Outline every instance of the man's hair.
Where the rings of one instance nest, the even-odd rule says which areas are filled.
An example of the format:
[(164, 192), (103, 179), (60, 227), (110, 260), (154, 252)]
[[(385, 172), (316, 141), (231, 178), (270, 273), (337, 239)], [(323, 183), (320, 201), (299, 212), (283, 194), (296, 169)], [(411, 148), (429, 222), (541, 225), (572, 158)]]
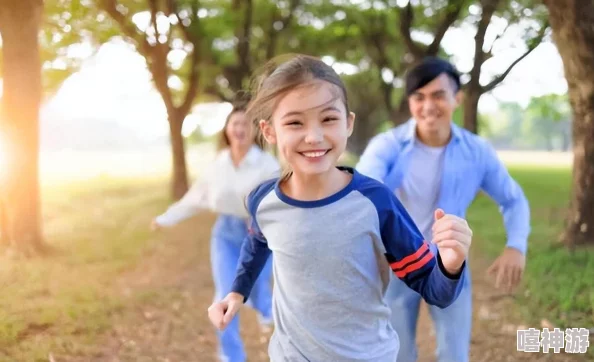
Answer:
[(458, 92), (461, 86), (460, 75), (454, 66), (448, 61), (435, 57), (426, 57), (418, 64), (409, 70), (406, 74), (405, 79), (406, 95), (409, 96), (432, 81), (440, 75), (444, 73), (449, 77), (452, 82), (454, 93)]

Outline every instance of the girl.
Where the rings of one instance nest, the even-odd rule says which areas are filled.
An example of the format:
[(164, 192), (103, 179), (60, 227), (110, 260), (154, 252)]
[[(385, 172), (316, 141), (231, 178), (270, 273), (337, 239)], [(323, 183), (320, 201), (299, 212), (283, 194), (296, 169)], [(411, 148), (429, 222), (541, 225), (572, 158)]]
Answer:
[(263, 135), (268, 142), (276, 145), (279, 153), (289, 168), (280, 178), (263, 183), (249, 194), (247, 204), (251, 218), (250, 237), (243, 245), (240, 263), (231, 292), (222, 300), (209, 307), (209, 318), (218, 329), (225, 329), (242, 304), (249, 298), (255, 281), (272, 252), (275, 284), (273, 300), (274, 331), (267, 350), (273, 362), (288, 361), (295, 362), (320, 361), (395, 362), (399, 346), (398, 338), (390, 323), (390, 309), (383, 300), (391, 271), (428, 302), (444, 308), (458, 297), (464, 275), (465, 261), (471, 239), (471, 231), (465, 221), (440, 210), (435, 211), (434, 239), (439, 251), (434, 255), (407, 213), (392, 191), (382, 184), (350, 168), (334, 166), (344, 150), (352, 132), (355, 115), (349, 112), (345, 87), (333, 69), (318, 59), (299, 55), (277, 65), (273, 62), (268, 68), (247, 111), (249, 119), (258, 120)]
[[(195, 183), (184, 197), (172, 206), (163, 214), (153, 220), (153, 229), (170, 226), (195, 215), (202, 210), (209, 209), (219, 214), (211, 235), (211, 261), (215, 290), (215, 300), (219, 300), (231, 291), (240, 253), (241, 245), (247, 235), (248, 215), (245, 205), (245, 198), (254, 187), (268, 179), (277, 176), (280, 168), (275, 158), (254, 144), (254, 134), (252, 124), (246, 120), (244, 107), (235, 107), (228, 116), (223, 130), (220, 135), (218, 153), (210, 169), (202, 180)], [(251, 299), (251, 304), (256, 310), (261, 323), (266, 328), (272, 321), (271, 280), (271, 261), (267, 257), (261, 266), (263, 271), (258, 279), (253, 281), (254, 295)], [(222, 360), (230, 362), (244, 362), (246, 358), (240, 334), (238, 318), (234, 318), (225, 331), (217, 331), (219, 339), (219, 353)]]

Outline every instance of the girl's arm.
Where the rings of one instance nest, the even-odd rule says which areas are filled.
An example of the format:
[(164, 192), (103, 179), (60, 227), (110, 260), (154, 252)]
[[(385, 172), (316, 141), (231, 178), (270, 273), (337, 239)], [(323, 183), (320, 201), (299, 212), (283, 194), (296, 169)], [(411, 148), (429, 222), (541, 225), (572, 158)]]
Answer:
[[(412, 219), (395, 195), (392, 189), (368, 177), (361, 177), (358, 186), (358, 191), (370, 200), (376, 209), (378, 218), (377, 231), (380, 235), (384, 249), (384, 254), (394, 274), (411, 288), (420, 294), (425, 300), (429, 304), (444, 308), (452, 304), (457, 298), (465, 282), (467, 249), (465, 244), (470, 244), (466, 234), (471, 230), (464, 230), (464, 239), (457, 240), (457, 236), (453, 235), (452, 240), (441, 240), (440, 243), (447, 241), (448, 245), (442, 245), (442, 249), (448, 250), (456, 247), (460, 244), (458, 249), (466, 249), (461, 253), (456, 251), (449, 254), (446, 261), (450, 268), (458, 272), (454, 274), (450, 273), (445, 266), (439, 253), (435, 256)], [(453, 230), (449, 227), (445, 227), (441, 232), (445, 231), (447, 236)]]
[(249, 234), (242, 246), (235, 279), (232, 287), (232, 291), (243, 296), (244, 304), (248, 299), (252, 289), (257, 279), (270, 256), (271, 252), (267, 245), (266, 240), (257, 227), (256, 222), (252, 220)]
[(248, 299), (252, 289), (267, 260), (271, 253), (263, 236), (257, 227), (256, 219), (252, 219), (249, 235), (243, 243), (240, 254), (240, 258), (237, 270), (236, 277), (231, 290), (222, 300), (214, 302), (208, 309), (209, 318), (215, 327), (221, 330), (225, 329), (239, 311), (241, 307)]
[(243, 296), (243, 302), (246, 302), (255, 283), (266, 263), (271, 253), (266, 240), (259, 227), (256, 216), (259, 203), (274, 184), (273, 180), (259, 185), (251, 192), (247, 198), (247, 206), (250, 217), (248, 235), (242, 245), (235, 280), (232, 287), (232, 292), (237, 293)]
[(247, 200), (248, 210), (251, 218), (249, 233), (242, 245), (236, 276), (231, 291), (223, 300), (214, 302), (208, 309), (208, 314), (210, 319), (214, 326), (221, 330), (225, 329), (242, 306), (248, 299), (252, 289), (267, 260), (271, 253), (256, 221), (256, 210), (260, 200), (265, 193), (265, 189), (270, 189), (270, 182), (267, 187), (260, 186), (250, 193)]
[(450, 274), (444, 266), (439, 253), (434, 254), (408, 213), (393, 193), (388, 192), (385, 200), (387, 204), (380, 213), (380, 224), (381, 234), (385, 249), (385, 256), (394, 274), (411, 288), (419, 293), (427, 303), (443, 308), (447, 307), (456, 300), (464, 283), (466, 262), (465, 260), (457, 274)]

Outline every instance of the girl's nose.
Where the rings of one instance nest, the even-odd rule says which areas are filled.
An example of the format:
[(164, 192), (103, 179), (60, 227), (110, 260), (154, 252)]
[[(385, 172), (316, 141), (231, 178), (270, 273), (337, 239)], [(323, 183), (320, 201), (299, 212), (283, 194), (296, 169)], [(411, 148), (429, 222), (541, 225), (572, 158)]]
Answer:
[(322, 142), (323, 138), (323, 132), (321, 128), (319, 127), (309, 127), (305, 138), (305, 142), (310, 144), (314, 144)]

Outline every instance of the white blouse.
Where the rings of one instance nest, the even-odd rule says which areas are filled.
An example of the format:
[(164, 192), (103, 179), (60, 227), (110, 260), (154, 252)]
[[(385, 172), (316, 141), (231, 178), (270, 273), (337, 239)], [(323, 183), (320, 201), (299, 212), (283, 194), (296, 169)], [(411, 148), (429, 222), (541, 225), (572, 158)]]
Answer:
[(196, 181), (182, 198), (168, 208), (166, 212), (156, 218), (156, 222), (163, 226), (171, 226), (195, 215), (205, 209), (218, 213), (248, 218), (248, 213), (245, 205), (245, 201), (249, 193), (262, 182), (280, 176), (280, 165), (275, 157), (253, 145), (237, 168), (233, 163), (229, 149), (225, 149), (218, 154), (208, 169), (200, 175), (200, 179)]

